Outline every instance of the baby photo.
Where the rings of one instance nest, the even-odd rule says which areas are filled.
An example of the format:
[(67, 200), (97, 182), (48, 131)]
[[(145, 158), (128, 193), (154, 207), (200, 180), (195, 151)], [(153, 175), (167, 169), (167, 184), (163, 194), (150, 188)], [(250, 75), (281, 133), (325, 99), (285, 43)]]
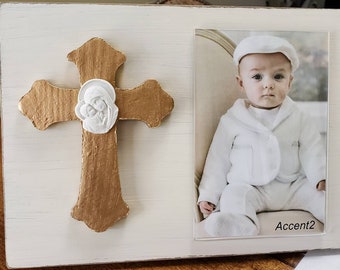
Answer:
[(268, 32), (228, 31), (197, 29), (195, 35), (195, 212), (195, 238), (211, 238), (248, 237), (278, 235), (302, 235), (324, 233), (327, 177), (327, 136), (328, 62), (328, 34), (308, 32)]

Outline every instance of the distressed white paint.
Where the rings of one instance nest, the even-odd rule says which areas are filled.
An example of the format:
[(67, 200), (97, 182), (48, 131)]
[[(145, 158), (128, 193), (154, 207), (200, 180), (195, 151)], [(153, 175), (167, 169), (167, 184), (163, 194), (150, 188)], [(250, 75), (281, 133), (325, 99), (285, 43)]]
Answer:
[[(150, 6), (93, 5), (61, 4), (2, 4), (0, 16), (3, 105), (2, 109), (5, 198), (6, 245), (7, 261), (10, 267), (28, 267), (51, 265), (81, 264), (186, 257), (299, 250), (332, 247), (339, 247), (340, 216), (337, 209), (340, 186), (338, 179), (340, 152), (339, 105), (340, 65), (340, 10), (260, 9)], [(328, 220), (327, 233), (323, 235), (295, 237), (244, 239), (213, 241), (198, 241), (193, 239), (192, 225), (193, 215), (193, 70), (194, 33), (195, 28), (314, 31), (330, 31), (330, 62), (329, 143)], [(123, 195), (131, 210), (129, 216), (102, 234), (90, 230), (82, 223), (72, 219), (69, 212), (77, 200), (81, 167), (81, 126), (76, 121), (54, 125), (45, 131), (34, 129), (29, 120), (18, 112), (17, 103), (36, 79), (46, 79), (57, 85), (70, 88), (79, 86), (77, 68), (66, 59), (66, 55), (92, 37), (101, 37), (114, 47), (127, 55), (127, 61), (119, 73), (117, 85), (122, 88), (132, 88), (147, 79), (156, 78), (175, 101), (175, 109), (159, 128), (149, 129), (142, 123), (130, 121), (119, 123), (119, 163)]]

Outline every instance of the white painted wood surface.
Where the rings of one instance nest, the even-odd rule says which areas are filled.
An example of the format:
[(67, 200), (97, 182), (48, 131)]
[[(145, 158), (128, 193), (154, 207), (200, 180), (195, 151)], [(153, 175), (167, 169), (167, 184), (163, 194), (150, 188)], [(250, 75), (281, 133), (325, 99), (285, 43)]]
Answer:
[[(98, 5), (2, 4), (0, 16), (1, 33), (3, 155), (5, 198), (6, 251), (8, 266), (13, 267), (31, 267), (40, 266), (96, 263), (234, 254), (257, 253), (339, 247), (340, 216), (337, 209), (340, 186), (338, 181), (340, 153), (340, 130), (337, 126), (340, 119), (340, 95), (338, 89), (340, 82), (340, 10), (258, 9), (193, 7)], [(328, 190), (328, 221), (325, 235), (274, 238), (270, 237), (213, 241), (198, 241), (193, 239), (193, 109), (193, 69), (194, 31), (197, 28), (311, 31), (330, 31), (329, 167)], [(81, 148), (81, 123), (73, 122), (58, 124), (44, 131), (37, 130), (17, 109), (18, 100), (28, 91), (35, 80), (46, 79), (59, 86), (70, 87), (79, 87), (77, 68), (66, 59), (66, 55), (89, 39), (96, 36), (103, 38), (114, 47), (126, 54), (127, 60), (120, 72), (117, 83), (121, 88), (131, 88), (150, 78), (158, 79), (163, 88), (175, 99), (175, 108), (170, 117), (158, 128), (149, 129), (142, 123), (131, 121), (119, 123), (119, 161), (123, 195), (131, 210), (129, 216), (102, 234), (90, 230), (82, 223), (72, 219), (69, 213), (77, 198), (80, 178)]]

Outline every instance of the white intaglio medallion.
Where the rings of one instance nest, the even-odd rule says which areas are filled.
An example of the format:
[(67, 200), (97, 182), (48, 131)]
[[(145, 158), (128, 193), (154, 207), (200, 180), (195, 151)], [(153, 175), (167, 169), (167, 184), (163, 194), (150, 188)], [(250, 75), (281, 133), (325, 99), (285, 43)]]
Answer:
[(78, 104), (76, 105), (75, 112), (78, 118), (83, 121), (83, 128), (88, 131), (92, 133), (99, 134), (107, 133), (111, 129), (115, 123), (117, 119), (118, 113), (118, 108), (115, 104), (116, 96), (115, 91), (113, 87), (108, 81), (100, 79), (93, 79), (84, 83), (80, 89), (78, 97)]

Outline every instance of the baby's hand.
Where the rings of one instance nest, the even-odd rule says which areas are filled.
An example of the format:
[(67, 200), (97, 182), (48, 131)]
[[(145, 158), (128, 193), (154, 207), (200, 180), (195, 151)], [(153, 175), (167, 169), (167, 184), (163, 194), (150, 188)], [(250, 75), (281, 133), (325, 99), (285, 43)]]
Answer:
[(317, 187), (316, 185), (317, 190), (321, 191), (325, 191), (326, 189), (326, 185), (325, 180), (320, 180), (322, 181), (318, 182)]
[(214, 210), (216, 206), (213, 204), (209, 202), (205, 201), (201, 201), (199, 204), (200, 211), (204, 214), (208, 214), (209, 215)]

